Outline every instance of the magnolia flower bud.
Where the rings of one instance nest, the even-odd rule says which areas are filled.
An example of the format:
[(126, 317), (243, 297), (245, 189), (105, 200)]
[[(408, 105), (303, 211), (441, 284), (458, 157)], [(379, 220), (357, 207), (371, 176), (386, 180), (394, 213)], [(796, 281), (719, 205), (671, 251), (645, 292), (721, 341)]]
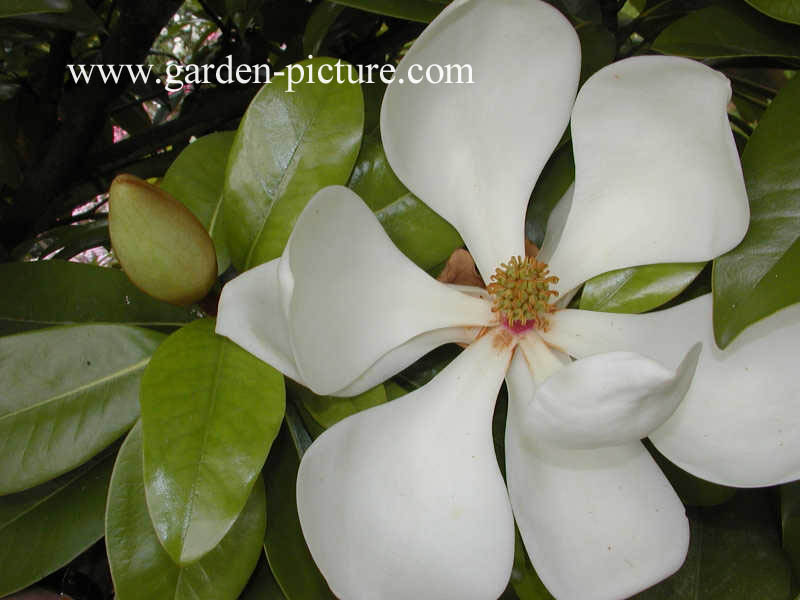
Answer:
[(204, 227), (184, 205), (162, 190), (132, 175), (124, 174), (114, 178), (109, 193), (109, 226), (113, 249), (123, 269), (132, 282), (144, 292), (158, 299), (177, 305), (188, 305), (203, 298), (216, 280), (217, 266), (214, 245)]

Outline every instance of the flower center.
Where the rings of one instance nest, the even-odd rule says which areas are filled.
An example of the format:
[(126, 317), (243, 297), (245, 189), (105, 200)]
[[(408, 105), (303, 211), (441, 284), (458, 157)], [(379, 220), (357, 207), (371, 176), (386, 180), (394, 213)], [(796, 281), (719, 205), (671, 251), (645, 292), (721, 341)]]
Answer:
[(504, 325), (516, 333), (533, 328), (546, 330), (548, 326), (546, 315), (556, 310), (551, 302), (559, 294), (549, 286), (558, 282), (558, 278), (549, 274), (548, 265), (531, 257), (512, 257), (510, 261), (501, 265), (491, 277), (491, 281), (486, 290), (494, 297), (493, 311), (501, 315)]

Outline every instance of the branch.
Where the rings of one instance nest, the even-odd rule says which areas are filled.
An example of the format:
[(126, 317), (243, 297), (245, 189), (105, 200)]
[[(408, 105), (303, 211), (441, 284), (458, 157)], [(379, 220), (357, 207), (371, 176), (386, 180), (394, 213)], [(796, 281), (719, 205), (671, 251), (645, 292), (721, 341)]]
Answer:
[[(28, 236), (37, 219), (68, 185), (79, 168), (87, 150), (102, 129), (109, 104), (121, 95), (128, 83), (104, 84), (98, 77), (88, 84), (75, 86), (64, 94), (60, 108), (62, 117), (60, 125), (45, 145), (47, 150), (42, 159), (27, 171), (13, 203), (3, 214), (2, 240), (11, 247)], [(141, 64), (162, 28), (179, 7), (182, 0), (163, 0), (159, 2), (142, 2), (138, 0), (120, 0), (120, 19), (98, 55), (97, 62), (104, 64)]]

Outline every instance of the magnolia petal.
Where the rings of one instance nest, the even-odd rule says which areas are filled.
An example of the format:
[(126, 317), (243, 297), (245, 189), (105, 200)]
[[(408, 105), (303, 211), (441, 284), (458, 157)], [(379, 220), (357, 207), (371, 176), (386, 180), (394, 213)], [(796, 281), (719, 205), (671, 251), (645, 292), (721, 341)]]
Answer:
[(427, 385), (396, 400), (349, 417), (324, 432), (304, 454), (297, 478), (297, 500), (301, 526), (312, 555), (335, 595), (350, 600), (397, 600), (420, 599), (443, 600), (494, 600), (505, 590), (513, 563), (514, 525), (504, 483), (495, 459), (491, 427), (495, 399), (512, 353), (507, 338), (491, 333), (474, 343)]
[(588, 80), (576, 98), (571, 127), (576, 167), (576, 179), (571, 211), (557, 248), (550, 258), (551, 271), (561, 278), (558, 289), (566, 292), (595, 275), (623, 267), (666, 262), (697, 262), (711, 259), (735, 247), (743, 237), (749, 224), (749, 209), (741, 167), (725, 109), (731, 96), (729, 81), (719, 72), (689, 59), (662, 56), (633, 57), (605, 67)]
[(453, 327), (485, 326), (496, 319), (489, 302), (457, 291), (433, 279), (415, 265), (394, 246), (369, 208), (348, 188), (332, 186), (317, 192), (298, 219), (281, 261), (282, 288), (292, 290), (286, 304), (290, 337), (298, 370), (304, 384), (320, 395), (332, 394), (345, 388), (391, 350), (424, 332)]
[[(397, 75), (386, 91), (381, 113), (381, 129), (385, 151), (392, 168), (407, 187), (458, 229), (486, 282), (496, 267), (514, 255), (524, 256), (524, 218), (530, 192), (567, 125), (580, 71), (580, 48), (577, 35), (567, 20), (553, 7), (537, 0), (461, 0), (451, 3), (423, 32), (399, 65)], [(435, 76), (441, 65), (471, 65), (472, 84), (429, 83), (408, 84), (430, 66)]]
[(751, 326), (724, 351), (715, 347), (712, 323), (712, 302), (710, 294), (667, 310), (643, 315), (627, 315), (571, 310), (559, 311), (551, 317), (547, 341), (578, 357), (624, 349), (634, 351), (666, 364), (674, 364), (691, 344), (701, 340), (703, 348), (692, 384), (684, 400), (670, 419), (649, 436), (657, 448), (674, 463), (698, 477), (729, 486), (758, 487), (773, 485), (800, 478), (800, 380), (797, 376), (797, 341), (800, 337), (800, 304), (792, 305)]
[(382, 357), (357, 379), (346, 387), (331, 395), (343, 397), (355, 396), (362, 393), (383, 382), (412, 364), (421, 357), (440, 346), (449, 343), (455, 343), (468, 344), (475, 340), (480, 330), (476, 328), (457, 327), (435, 330), (421, 334), (392, 350)]
[(300, 380), (293, 356), (286, 319), (281, 303), (278, 278), (279, 258), (242, 273), (224, 286), (219, 302), (216, 329), (216, 333), (227, 337), (252, 354), (296, 381)]
[(507, 377), (509, 392), (509, 411), (506, 433), (506, 463), (508, 487), (516, 521), (528, 553), (539, 576), (550, 592), (559, 599), (608, 600), (627, 597), (652, 585), (676, 571), (684, 561), (688, 547), (689, 529), (683, 506), (652, 458), (638, 441), (621, 446), (587, 450), (564, 449), (549, 445), (523, 429), (519, 411), (533, 394), (535, 386), (524, 362), (516, 356)]
[(563, 448), (595, 448), (620, 445), (635, 442), (646, 437), (669, 418), (685, 395), (690, 386), (702, 345), (696, 344), (689, 352), (675, 372), (652, 360), (631, 352), (614, 352), (599, 354), (582, 359), (558, 370), (536, 389), (534, 394), (520, 410), (524, 421), (521, 425), (529, 434), (544, 442)]

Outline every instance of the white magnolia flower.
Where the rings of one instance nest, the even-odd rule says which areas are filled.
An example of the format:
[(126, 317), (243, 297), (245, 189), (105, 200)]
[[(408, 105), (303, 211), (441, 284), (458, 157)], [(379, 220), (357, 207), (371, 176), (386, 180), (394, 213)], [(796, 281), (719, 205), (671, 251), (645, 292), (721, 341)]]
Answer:
[[(415, 64), (472, 64), (474, 85), (390, 84), (382, 107), (381, 130), (390, 165), (409, 188), (459, 229), (486, 282), (495, 274), (494, 298), (482, 290), (443, 285), (420, 270), (393, 246), (369, 209), (348, 189), (336, 186), (319, 191), (300, 217), (282, 257), (239, 276), (223, 292), (216, 330), (319, 394), (352, 395), (373, 387), (443, 342), (462, 342), (469, 347), (429, 384), (397, 400), (352, 416), (323, 433), (303, 457), (297, 485), (298, 510), (310, 551), (336, 595), (346, 600), (493, 599), (502, 594), (512, 569), (515, 519), (529, 554), (544, 584), (557, 598), (622, 598), (645, 588), (674, 572), (685, 559), (689, 532), (683, 506), (639, 439), (647, 436), (672, 462), (705, 479), (736, 486), (766, 486), (800, 477), (800, 390), (790, 349), (800, 333), (800, 306), (790, 307), (751, 327), (723, 353), (714, 346), (709, 296), (648, 315), (622, 315), (553, 308), (548, 288), (566, 297), (586, 279), (606, 271), (639, 264), (706, 261), (738, 245), (748, 226), (748, 206), (738, 158), (726, 116), (730, 87), (724, 76), (696, 62), (672, 57), (636, 57), (607, 66), (585, 83), (573, 105), (580, 70), (579, 45), (573, 28), (556, 10), (538, 0), (456, 0), (426, 29), (399, 66), (399, 79)], [(530, 191), (570, 119), (576, 167), (576, 184), (553, 212), (539, 260), (548, 263), (551, 276), (535, 261), (502, 270), (512, 257), (524, 256), (523, 222)], [(507, 490), (495, 460), (491, 430), (494, 400), (505, 377), (510, 395), (506, 439)], [(501, 298), (516, 280), (531, 290), (531, 303), (512, 313)]]

